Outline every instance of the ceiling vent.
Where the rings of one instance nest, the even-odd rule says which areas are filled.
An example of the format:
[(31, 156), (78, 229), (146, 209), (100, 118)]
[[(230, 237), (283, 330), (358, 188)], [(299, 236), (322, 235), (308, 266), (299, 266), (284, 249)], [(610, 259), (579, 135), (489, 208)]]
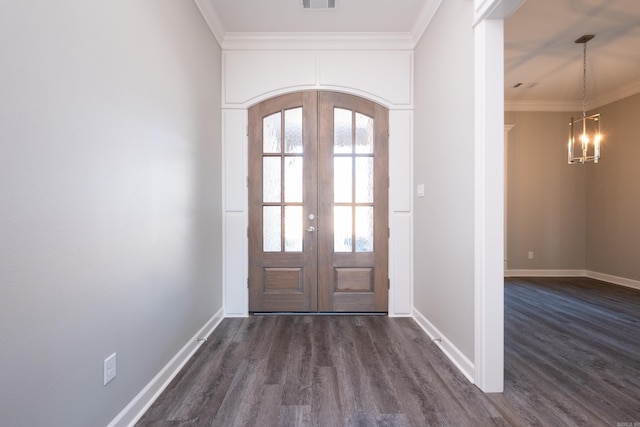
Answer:
[(336, 9), (336, 0), (302, 0), (302, 4), (304, 9), (325, 10)]

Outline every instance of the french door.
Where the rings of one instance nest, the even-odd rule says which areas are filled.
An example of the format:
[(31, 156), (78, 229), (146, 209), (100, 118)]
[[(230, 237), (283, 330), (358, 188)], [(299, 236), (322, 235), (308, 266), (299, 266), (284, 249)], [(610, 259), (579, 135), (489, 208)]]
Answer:
[(249, 312), (387, 312), (388, 305), (388, 110), (373, 102), (354, 96), (331, 92), (304, 91), (271, 98), (249, 109)]

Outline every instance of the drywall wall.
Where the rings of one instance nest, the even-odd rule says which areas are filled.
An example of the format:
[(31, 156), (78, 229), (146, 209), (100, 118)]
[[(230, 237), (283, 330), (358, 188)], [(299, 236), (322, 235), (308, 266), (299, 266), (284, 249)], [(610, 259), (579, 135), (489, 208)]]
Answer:
[[(509, 132), (507, 155), (507, 237), (506, 254), (508, 270), (583, 270), (585, 266), (586, 196), (586, 175), (588, 166), (576, 164), (568, 165), (567, 157), (568, 126), (572, 113), (554, 112), (506, 112), (505, 123), (515, 125)], [(529, 252), (533, 252), (533, 259), (529, 259)]]
[[(88, 2), (79, 0), (1, 2), (0, 42), (2, 69), (0, 83), (0, 386), (0, 426), (102, 426), (108, 424), (222, 306), (221, 269), (220, 50), (193, 1), (155, 0)], [(103, 387), (103, 359), (117, 351), (117, 378)]]
[(424, 197), (414, 198), (414, 307), (462, 353), (470, 360), (474, 359), (474, 97), (474, 58), (473, 3), (462, 0), (444, 1), (415, 49), (415, 84), (414, 185), (424, 184)]
[(640, 158), (640, 93), (599, 108), (595, 112), (601, 113), (604, 138), (601, 161), (597, 165), (593, 164), (586, 165), (587, 181), (586, 237), (586, 270), (633, 280), (640, 280), (640, 187), (640, 170), (636, 160)]

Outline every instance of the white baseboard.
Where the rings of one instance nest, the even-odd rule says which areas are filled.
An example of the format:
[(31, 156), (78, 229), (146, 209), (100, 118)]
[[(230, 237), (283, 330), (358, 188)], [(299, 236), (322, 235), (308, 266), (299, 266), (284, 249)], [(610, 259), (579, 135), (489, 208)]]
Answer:
[(475, 368), (473, 363), (450, 341), (418, 310), (414, 306), (413, 311), (413, 318), (418, 324), (452, 362), (465, 376), (472, 384), (475, 384)]
[(504, 270), (504, 277), (587, 277), (626, 287), (640, 290), (640, 281), (612, 275), (586, 270), (537, 270), (513, 269), (513, 270)]
[(611, 275), (607, 274), (590, 271), (586, 271), (585, 276), (591, 278), (622, 286), (640, 290), (640, 281), (625, 278)]
[(393, 318), (401, 318), (412, 317), (414, 316), (410, 313), (388, 313), (388, 317)]
[(223, 319), (223, 309), (220, 309), (178, 352), (118, 415), (106, 427), (133, 426), (142, 416), (151, 405), (179, 372), (186, 363), (193, 355), (203, 342), (197, 339), (208, 337)]
[(249, 317), (248, 313), (225, 313), (224, 317), (227, 318), (244, 318)]
[(513, 269), (509, 270), (504, 270), (504, 277), (584, 277), (586, 274), (585, 270), (572, 270), (560, 269), (556, 270), (552, 269), (545, 270), (545, 269)]

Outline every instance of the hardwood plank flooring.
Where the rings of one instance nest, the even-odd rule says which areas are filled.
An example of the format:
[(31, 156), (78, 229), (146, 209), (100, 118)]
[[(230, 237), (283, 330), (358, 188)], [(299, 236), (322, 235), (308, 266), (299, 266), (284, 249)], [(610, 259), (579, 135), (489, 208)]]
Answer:
[(505, 392), (498, 394), (485, 394), (467, 381), (412, 319), (375, 316), (257, 316), (241, 319), (225, 319), (139, 421), (138, 426), (458, 426), (640, 426), (640, 292), (585, 278), (509, 278), (505, 284)]

